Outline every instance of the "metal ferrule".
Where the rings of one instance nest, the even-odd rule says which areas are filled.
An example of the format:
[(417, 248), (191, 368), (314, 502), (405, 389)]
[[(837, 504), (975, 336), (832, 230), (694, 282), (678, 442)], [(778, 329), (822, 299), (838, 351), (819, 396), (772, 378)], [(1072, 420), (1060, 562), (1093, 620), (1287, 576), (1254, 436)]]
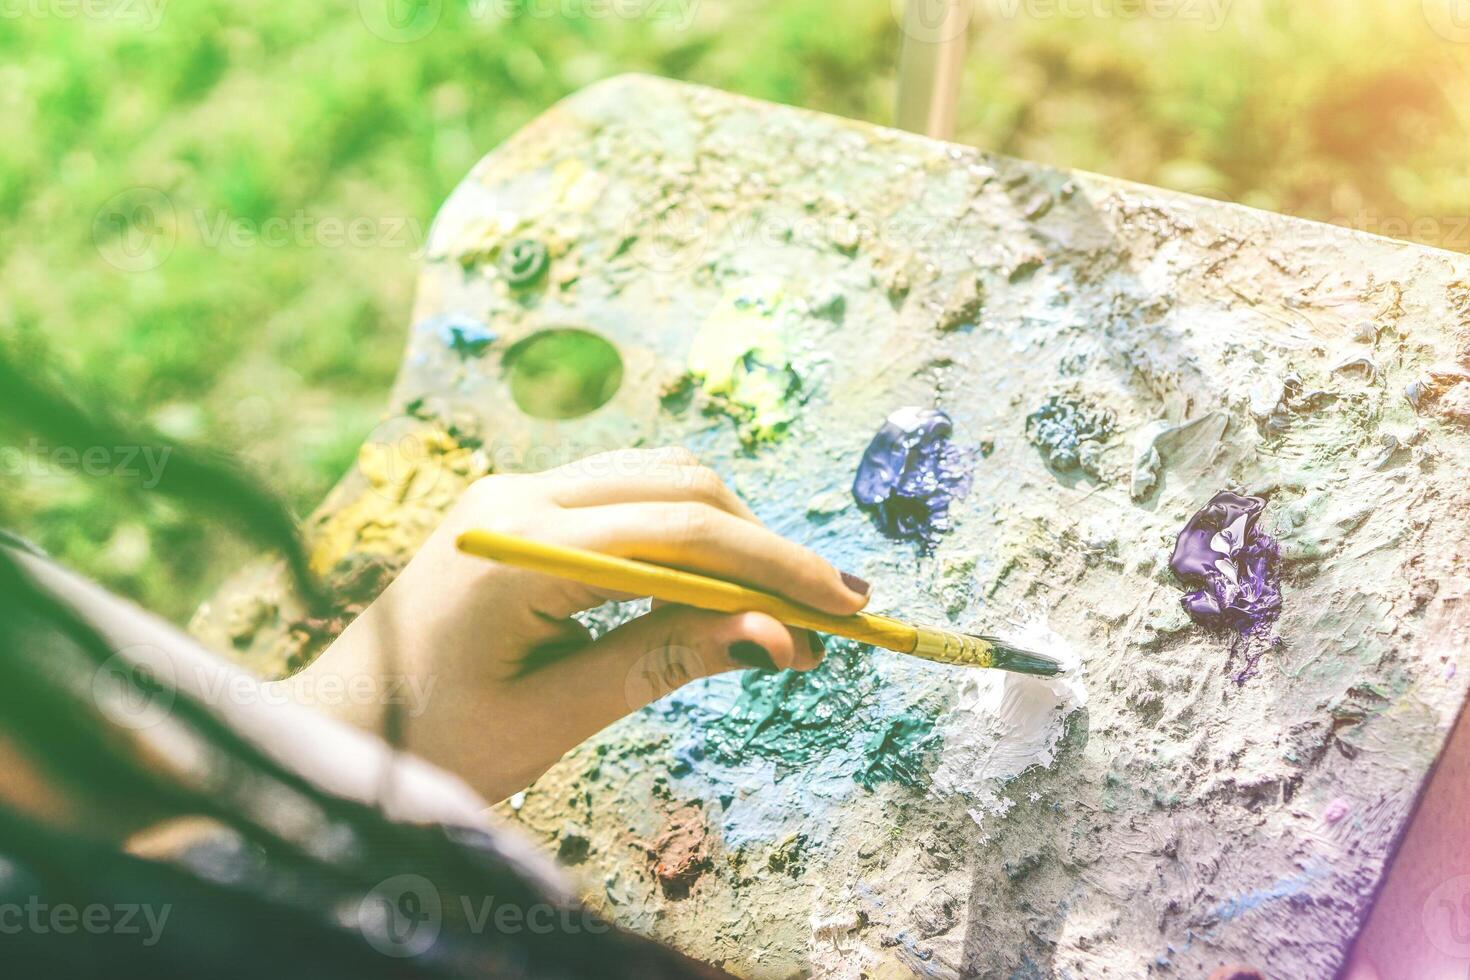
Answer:
[(911, 655), (935, 662), (976, 667), (992, 667), (994, 662), (994, 649), (991, 643), (979, 637), (924, 628), (917, 629), (917, 641)]

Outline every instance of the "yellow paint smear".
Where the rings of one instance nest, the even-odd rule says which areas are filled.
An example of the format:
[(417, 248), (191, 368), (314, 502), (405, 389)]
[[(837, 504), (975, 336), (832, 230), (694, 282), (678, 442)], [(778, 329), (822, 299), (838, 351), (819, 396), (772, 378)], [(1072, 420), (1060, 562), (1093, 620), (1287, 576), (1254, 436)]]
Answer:
[(315, 531), (310, 565), (317, 574), (326, 575), (352, 552), (405, 559), (416, 550), (470, 483), (490, 470), (482, 455), (464, 446), (439, 427), (406, 432), (392, 441), (366, 443), (359, 451), (357, 467), (366, 485), (347, 489), (356, 496), (348, 502), (329, 502)]
[(776, 438), (795, 417), (787, 399), (795, 378), (776, 315), (784, 295), (780, 280), (767, 277), (743, 282), (728, 288), (716, 308), (700, 327), (692, 343), (688, 363), (689, 372), (699, 379), (704, 389), (736, 423), (741, 439), (747, 445)]

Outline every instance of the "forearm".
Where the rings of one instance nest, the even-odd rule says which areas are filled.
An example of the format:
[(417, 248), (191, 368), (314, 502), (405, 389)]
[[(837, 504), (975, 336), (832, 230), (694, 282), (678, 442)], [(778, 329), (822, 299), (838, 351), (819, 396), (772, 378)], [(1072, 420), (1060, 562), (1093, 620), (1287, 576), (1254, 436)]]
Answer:
[[(550, 723), (555, 705), (544, 705), (548, 724), (507, 727), (504, 678), (483, 676), (494, 667), (489, 658), (475, 656), (485, 643), (460, 634), (441, 612), (453, 600), (441, 599), (438, 612), (409, 588), (390, 588), (305, 669), (277, 683), (293, 702), (394, 742), (396, 747), (413, 753), (462, 777), (487, 799), (500, 800), (525, 787), (574, 744), (592, 732), (579, 732), (573, 718)], [(400, 627), (409, 621), (417, 624), (411, 632)]]

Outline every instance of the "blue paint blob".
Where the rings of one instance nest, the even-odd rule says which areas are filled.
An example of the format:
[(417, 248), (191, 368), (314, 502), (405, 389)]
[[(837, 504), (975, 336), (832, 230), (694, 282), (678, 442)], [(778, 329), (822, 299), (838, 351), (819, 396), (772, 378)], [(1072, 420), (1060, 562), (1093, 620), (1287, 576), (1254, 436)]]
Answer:
[(439, 314), (424, 322), (421, 327), (436, 334), (443, 343), (463, 359), (480, 355), (497, 339), (497, 335), (482, 321), (462, 313)]
[(882, 533), (896, 539), (917, 541), (926, 552), (936, 546), (938, 535), (950, 529), (949, 508), (954, 501), (966, 497), (971, 487), (975, 452), (951, 444), (952, 421), (944, 412), (907, 406), (892, 413), (867, 447), (853, 483), (853, 495), (860, 506), (869, 511)]
[[(1170, 564), (1171, 571), (1191, 591), (1180, 600), (1191, 620), (1208, 629), (1234, 632), (1233, 651), (1245, 653), (1249, 640), (1267, 637), (1281, 612), (1282, 598), (1279, 573), (1280, 551), (1277, 540), (1257, 526), (1265, 507), (1264, 499), (1221, 491), (1190, 519), (1178, 536)], [(1246, 656), (1245, 666), (1235, 678), (1240, 683), (1254, 674), (1263, 649)]]
[(1055, 394), (1026, 419), (1026, 431), (1028, 438), (1040, 451), (1052, 468), (1063, 473), (1081, 470), (1096, 478), (1098, 474), (1098, 458), (1104, 444), (1113, 431), (1115, 418), (1108, 411), (1091, 408), (1076, 399)]

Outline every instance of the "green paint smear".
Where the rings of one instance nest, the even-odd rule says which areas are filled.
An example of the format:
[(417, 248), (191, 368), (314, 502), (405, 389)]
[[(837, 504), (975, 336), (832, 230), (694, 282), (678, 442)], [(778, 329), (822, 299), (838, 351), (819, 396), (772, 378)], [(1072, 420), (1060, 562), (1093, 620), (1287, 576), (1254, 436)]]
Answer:
[(720, 761), (730, 765), (753, 755), (799, 766), (850, 741), (878, 684), (867, 650), (855, 642), (835, 638), (827, 641), (828, 653), (822, 664), (812, 671), (749, 671), (742, 678), (742, 694), (727, 714), (706, 730), (710, 753)]
[(711, 406), (714, 411), (731, 419), (743, 446), (749, 450), (760, 444), (773, 442), (783, 435), (795, 417), (795, 410), (788, 401), (800, 393), (800, 380), (789, 365), (762, 362), (754, 352), (742, 357), (734, 369), (728, 393), (711, 393)]
[(743, 676), (741, 696), (725, 715), (706, 728), (706, 743), (711, 758), (729, 766), (753, 757), (774, 760), (782, 768), (802, 768), (845, 747), (866, 732), (860, 759), (851, 777), (869, 790), (879, 783), (891, 781), (910, 786), (919, 786), (926, 770), (925, 761), (934, 741), (932, 719), (914, 710), (889, 717), (878, 716), (875, 696), (879, 681), (872, 664), (872, 648), (846, 639), (828, 638), (828, 653), (821, 666), (811, 671), (749, 671)]
[(876, 732), (863, 749), (867, 767), (854, 774), (854, 780), (870, 791), (880, 782), (894, 782), (911, 787), (919, 786), (927, 769), (927, 759), (935, 745), (936, 737), (933, 732), (934, 722), (932, 717), (913, 712), (907, 712), (889, 719), (883, 730)]
[(792, 366), (778, 323), (783, 296), (780, 280), (767, 277), (744, 281), (728, 290), (722, 300), (696, 332), (689, 355), (689, 377), (701, 384), (710, 401), (709, 411), (727, 416), (735, 423), (738, 436), (746, 449), (780, 438), (794, 419), (802, 382)]

